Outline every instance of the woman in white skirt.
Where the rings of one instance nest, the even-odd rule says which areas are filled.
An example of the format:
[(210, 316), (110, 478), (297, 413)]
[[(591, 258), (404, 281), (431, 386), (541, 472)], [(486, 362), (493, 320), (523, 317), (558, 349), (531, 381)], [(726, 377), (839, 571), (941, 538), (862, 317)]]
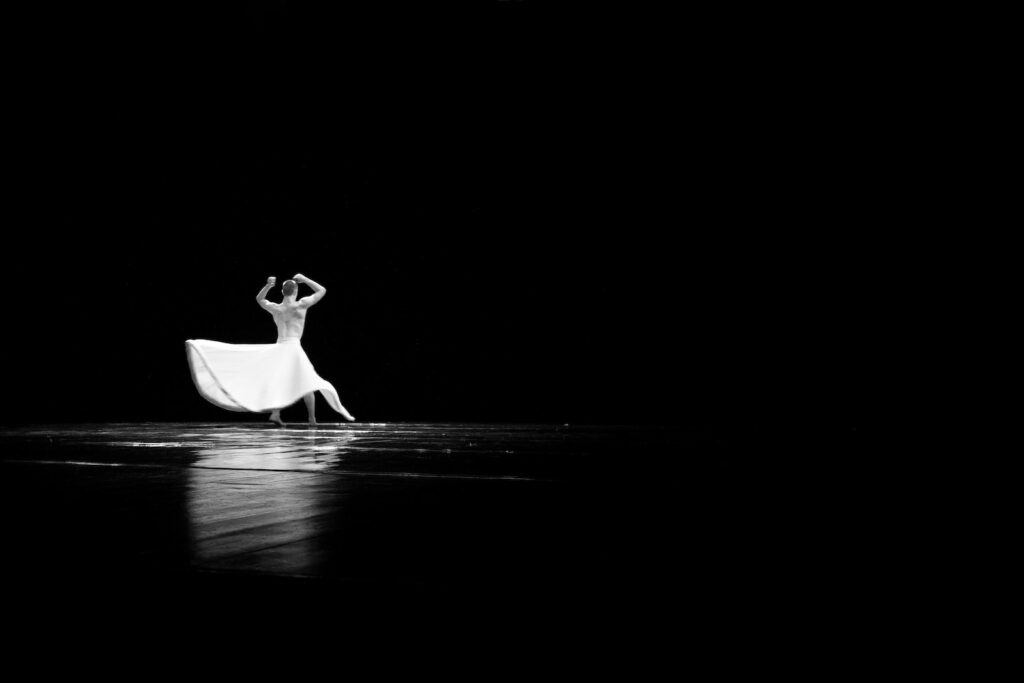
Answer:
[[(314, 391), (320, 391), (331, 407), (349, 421), (356, 420), (343, 406), (334, 387), (318, 375), (300, 344), (308, 309), (322, 299), (326, 292), (324, 287), (299, 273), (282, 284), (283, 300), (279, 305), (265, 298), (277, 280), (271, 276), (257, 296), (258, 304), (272, 314), (278, 330), (277, 344), (230, 344), (202, 339), (186, 341), (186, 350), (193, 380), (201, 395), (214, 404), (231, 411), (271, 412), (270, 420), (281, 426), (280, 410), (303, 398), (307, 407), (309, 424), (316, 424)], [(307, 284), (315, 291), (312, 295), (296, 300), (299, 283)]]

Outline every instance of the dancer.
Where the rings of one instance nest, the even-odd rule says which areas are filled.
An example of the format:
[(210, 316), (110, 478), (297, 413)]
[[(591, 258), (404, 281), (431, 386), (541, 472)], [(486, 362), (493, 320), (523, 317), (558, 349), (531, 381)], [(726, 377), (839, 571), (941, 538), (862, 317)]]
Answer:
[[(193, 381), (202, 396), (216, 405), (232, 411), (271, 412), (270, 421), (283, 427), (280, 411), (302, 398), (306, 404), (309, 423), (315, 425), (315, 392), (320, 391), (331, 407), (349, 421), (356, 420), (343, 406), (334, 387), (317, 374), (300, 344), (308, 309), (324, 298), (326, 288), (301, 274), (297, 274), (282, 284), (283, 299), (280, 304), (269, 301), (266, 296), (276, 283), (276, 277), (269, 277), (257, 296), (258, 304), (272, 314), (278, 333), (277, 344), (229, 344), (207, 340), (186, 340), (186, 350)], [(306, 284), (315, 291), (312, 295), (296, 300), (299, 283)]]

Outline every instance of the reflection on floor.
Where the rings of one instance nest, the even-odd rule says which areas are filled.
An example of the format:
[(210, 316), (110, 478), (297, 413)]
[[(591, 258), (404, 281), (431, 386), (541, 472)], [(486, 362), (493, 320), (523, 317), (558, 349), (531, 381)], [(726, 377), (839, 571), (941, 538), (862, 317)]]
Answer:
[(669, 596), (688, 605), (716, 603), (751, 585), (750, 567), (775, 561), (762, 541), (773, 532), (754, 508), (770, 495), (750, 496), (763, 482), (741, 477), (725, 452), (703, 432), (678, 428), (444, 424), (344, 424), (280, 428), (259, 424), (182, 424), (152, 423), (39, 426), (0, 430), (0, 473), (7, 579), (44, 588), (131, 584), (148, 596), (174, 586), (212, 588), (211, 596), (236, 595), (240, 604), (272, 586), (289, 586), (282, 601), (291, 605), (296, 591), (308, 593), (310, 605), (353, 609), (353, 600), (425, 594), (468, 604), (490, 604), (500, 596), (510, 605), (571, 604), (606, 607), (612, 600), (670, 605)]
[(432, 629), (440, 615), (457, 613), (464, 630), (475, 624), (509, 624), (512, 611), (557, 641), (566, 623), (601, 631), (616, 608), (632, 624), (654, 611), (692, 629), (688, 638), (757, 623), (793, 611), (799, 593), (814, 610), (840, 585), (845, 601), (867, 603), (870, 556), (852, 551), (858, 542), (845, 520), (864, 520), (863, 506), (837, 495), (862, 461), (824, 441), (814, 442), (808, 458), (793, 458), (794, 441), (780, 441), (786, 450), (738, 449), (700, 431), (681, 428), (450, 424), (349, 424), (280, 428), (259, 424), (149, 424), (40, 425), (0, 430), (0, 521), (4, 552), (0, 580), (27, 603), (26, 616), (43, 618), (78, 601), (81, 616), (110, 611), (111, 599), (138, 606), (133, 618), (144, 621), (174, 613), (194, 624), (208, 619), (210, 633), (220, 635), (227, 614), (243, 629), (248, 618), (266, 623), (272, 611), (288, 622), (332, 614), (389, 619), (420, 617), (419, 629)]

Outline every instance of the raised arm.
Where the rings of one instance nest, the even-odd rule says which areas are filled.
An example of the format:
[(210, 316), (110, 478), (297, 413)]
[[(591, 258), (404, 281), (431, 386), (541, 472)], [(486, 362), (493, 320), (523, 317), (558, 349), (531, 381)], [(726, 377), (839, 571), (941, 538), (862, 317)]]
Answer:
[(306, 284), (314, 290), (314, 294), (303, 298), (298, 302), (307, 307), (311, 306), (321, 300), (326, 293), (326, 288), (316, 282), (301, 274), (296, 274), (293, 278), (296, 282)]
[(270, 310), (275, 304), (267, 300), (266, 296), (271, 288), (276, 284), (276, 278), (272, 276), (267, 278), (267, 282), (263, 288), (261, 289), (256, 298), (259, 305), (266, 310)]

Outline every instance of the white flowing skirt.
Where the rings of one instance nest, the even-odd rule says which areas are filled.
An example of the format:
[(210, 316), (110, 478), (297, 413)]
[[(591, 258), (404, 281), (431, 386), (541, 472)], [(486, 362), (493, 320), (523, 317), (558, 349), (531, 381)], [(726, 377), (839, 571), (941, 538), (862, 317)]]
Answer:
[(320, 391), (332, 409), (344, 415), (345, 411), (334, 387), (317, 374), (298, 339), (284, 339), (275, 344), (231, 344), (208, 340), (199, 339), (185, 341), (188, 360), (193, 380), (200, 394), (213, 404), (231, 411), (267, 412), (288, 407), (312, 391)]

